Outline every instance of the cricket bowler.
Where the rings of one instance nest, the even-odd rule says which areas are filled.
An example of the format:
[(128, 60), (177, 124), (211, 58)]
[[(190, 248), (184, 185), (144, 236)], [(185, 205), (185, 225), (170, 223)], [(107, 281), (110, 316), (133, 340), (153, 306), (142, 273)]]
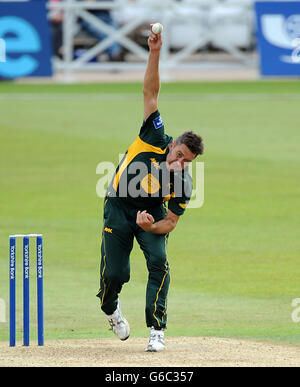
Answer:
[(101, 309), (105, 313), (112, 330), (121, 340), (127, 340), (130, 334), (129, 324), (122, 314), (120, 305), (119, 296), (123, 285), (130, 280), (130, 255), (135, 237), (144, 254), (149, 274), (147, 283), (145, 315), (147, 325), (150, 329), (150, 338), (146, 351), (153, 352), (165, 350), (164, 332), (167, 324), (167, 297), (170, 280), (169, 265), (166, 251), (169, 234), (175, 228), (180, 217), (184, 213), (192, 193), (192, 180), (188, 172), (188, 164), (204, 152), (204, 145), (201, 137), (190, 131), (186, 131), (175, 140), (165, 133), (164, 123), (158, 109), (158, 99), (160, 87), (159, 68), (160, 51), (162, 46), (161, 34), (153, 34), (151, 24), (148, 42), (149, 54), (143, 85), (144, 107), (144, 120), (138, 136), (130, 146), (117, 168), (104, 200), (104, 220), (101, 249), (100, 282), (100, 289), (97, 294), (100, 300)]

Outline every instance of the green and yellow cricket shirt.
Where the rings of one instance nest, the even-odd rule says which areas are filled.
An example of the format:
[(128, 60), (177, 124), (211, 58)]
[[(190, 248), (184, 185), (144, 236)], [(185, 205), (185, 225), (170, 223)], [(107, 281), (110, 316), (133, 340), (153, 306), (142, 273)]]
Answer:
[(148, 117), (141, 127), (139, 135), (130, 146), (124, 156), (117, 168), (112, 181), (108, 189), (108, 193), (109, 197), (118, 197), (126, 204), (142, 210), (149, 210), (153, 208), (158, 207), (168, 202), (168, 209), (177, 215), (182, 215), (190, 199), (192, 191), (192, 180), (187, 170), (176, 172), (169, 172), (166, 167), (166, 159), (169, 152), (169, 146), (173, 139), (166, 134), (163, 121), (158, 110)]

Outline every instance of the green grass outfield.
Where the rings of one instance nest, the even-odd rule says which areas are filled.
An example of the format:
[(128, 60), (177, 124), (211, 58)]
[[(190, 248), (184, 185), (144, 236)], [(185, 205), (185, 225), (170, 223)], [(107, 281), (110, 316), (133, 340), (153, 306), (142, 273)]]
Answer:
[[(199, 132), (205, 140), (205, 202), (202, 208), (188, 210), (170, 236), (168, 254), (171, 271), (171, 283), (169, 296), (168, 335), (237, 337), (300, 344), (300, 324), (292, 321), (292, 300), (300, 297), (300, 147), (300, 82), (263, 82), (223, 83), (171, 83), (162, 85), (159, 107), (168, 133), (177, 136), (186, 128)], [(45, 339), (111, 337), (106, 320), (99, 310), (98, 300), (95, 296), (99, 286), (100, 242), (102, 223), (102, 200), (96, 196), (97, 166), (102, 160), (117, 163), (119, 153), (123, 153), (138, 133), (143, 115), (141, 84), (51, 85), (24, 85), (0, 82), (0, 297), (6, 304), (6, 320), (8, 320), (8, 235), (16, 233), (44, 233), (45, 286)], [(144, 321), (145, 288), (147, 276), (145, 260), (136, 243), (131, 258), (131, 282), (124, 286), (121, 298), (124, 313), (130, 322), (133, 336), (149, 336)], [(22, 248), (19, 240), (18, 271), (18, 339), (22, 337), (22, 302), (21, 279)], [(32, 339), (36, 338), (35, 267), (32, 254), (31, 301)], [(8, 322), (0, 323), (0, 341), (8, 340)]]

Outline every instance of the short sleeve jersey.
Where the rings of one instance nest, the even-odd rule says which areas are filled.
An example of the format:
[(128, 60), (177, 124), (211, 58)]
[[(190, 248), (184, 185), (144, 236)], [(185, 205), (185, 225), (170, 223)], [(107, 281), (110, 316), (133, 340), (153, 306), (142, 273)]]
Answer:
[(130, 205), (140, 209), (145, 210), (160, 206), (164, 203), (168, 202), (168, 208), (177, 215), (182, 215), (190, 199), (192, 191), (192, 181), (190, 176), (187, 171), (173, 172), (169, 172), (166, 167), (166, 160), (172, 138), (166, 134), (163, 121), (158, 110), (148, 117), (141, 127), (139, 135), (130, 146), (116, 170), (115, 174), (108, 190), (110, 196), (117, 196)]

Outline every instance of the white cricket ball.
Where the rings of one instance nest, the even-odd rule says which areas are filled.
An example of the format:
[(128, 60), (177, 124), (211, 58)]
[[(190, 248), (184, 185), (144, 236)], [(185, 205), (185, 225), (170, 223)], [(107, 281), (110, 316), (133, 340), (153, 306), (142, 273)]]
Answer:
[(163, 30), (163, 25), (159, 23), (154, 23), (156, 24), (153, 24), (152, 28), (152, 32), (155, 34), (160, 34)]

